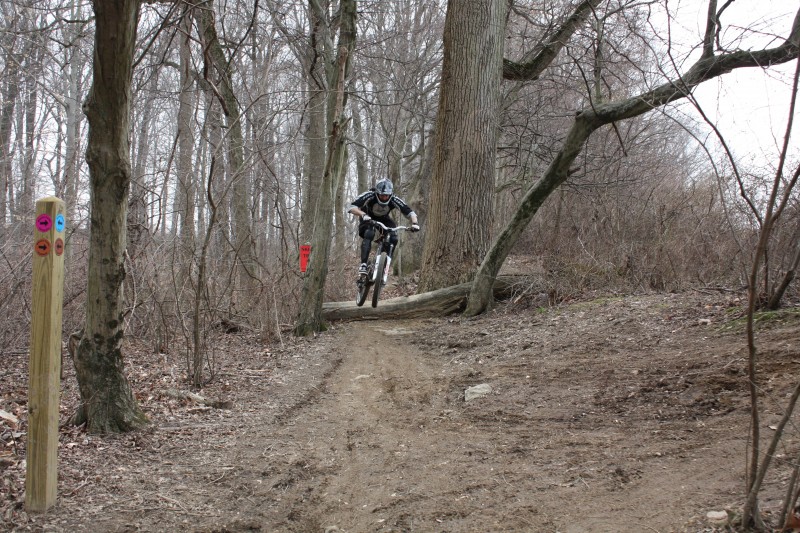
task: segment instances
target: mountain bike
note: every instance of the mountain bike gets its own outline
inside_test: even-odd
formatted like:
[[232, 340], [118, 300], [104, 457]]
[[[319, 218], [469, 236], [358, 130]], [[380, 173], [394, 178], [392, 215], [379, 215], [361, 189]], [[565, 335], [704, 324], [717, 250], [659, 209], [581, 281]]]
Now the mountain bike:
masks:
[[356, 283], [357, 287], [357, 295], [356, 302], [358, 306], [362, 306], [366, 300], [371, 287], [373, 288], [372, 301], [372, 307], [377, 307], [380, 294], [388, 279], [392, 257], [395, 246], [391, 244], [390, 235], [409, 230], [409, 227], [401, 226], [391, 228], [378, 221], [372, 220], [371, 222], [376, 231], [376, 235], [373, 241], [373, 249], [367, 262], [367, 272], [360, 274]]

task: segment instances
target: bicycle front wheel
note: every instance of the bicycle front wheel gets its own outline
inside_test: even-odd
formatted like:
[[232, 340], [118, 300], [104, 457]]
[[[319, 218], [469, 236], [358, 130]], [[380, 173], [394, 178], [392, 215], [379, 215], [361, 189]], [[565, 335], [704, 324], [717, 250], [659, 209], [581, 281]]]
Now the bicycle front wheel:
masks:
[[386, 252], [382, 252], [378, 264], [378, 268], [373, 290], [372, 301], [372, 307], [377, 307], [379, 298], [383, 285], [384, 272], [386, 268], [387, 258], [388, 257]]
[[358, 279], [356, 283], [357, 287], [357, 292], [356, 303], [359, 307], [363, 305], [367, 298], [369, 292], [370, 284], [371, 286], [370, 280], [371, 272], [366, 274], [360, 274]]

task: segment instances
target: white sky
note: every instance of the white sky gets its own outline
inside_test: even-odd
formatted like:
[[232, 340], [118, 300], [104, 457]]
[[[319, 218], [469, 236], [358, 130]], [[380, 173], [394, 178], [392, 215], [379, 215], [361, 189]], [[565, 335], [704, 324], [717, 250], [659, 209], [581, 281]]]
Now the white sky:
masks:
[[[793, 76], [797, 65], [793, 62], [763, 70], [755, 68], [740, 69], [698, 86], [694, 94], [707, 116], [715, 122], [741, 163], [759, 165], [775, 161], [784, 138], [789, 110]], [[788, 35], [796, 11], [800, 5], [797, 0], [737, 0], [722, 14], [722, 23], [725, 31], [721, 36], [723, 45], [730, 48], [755, 49], [778, 46], [782, 41], [774, 37]], [[667, 5], [674, 18], [671, 29], [675, 40], [686, 42], [690, 46], [698, 44], [704, 32], [708, 4], [707, 0], [669, 0]], [[796, 124], [793, 144], [795, 157], [800, 151], [800, 124]], [[700, 51], [694, 51], [684, 63], [683, 71], [697, 59]], [[800, 121], [800, 113], [795, 112], [795, 122]], [[742, 28], [750, 28], [746, 34]], [[699, 118], [697, 112], [691, 115]]]

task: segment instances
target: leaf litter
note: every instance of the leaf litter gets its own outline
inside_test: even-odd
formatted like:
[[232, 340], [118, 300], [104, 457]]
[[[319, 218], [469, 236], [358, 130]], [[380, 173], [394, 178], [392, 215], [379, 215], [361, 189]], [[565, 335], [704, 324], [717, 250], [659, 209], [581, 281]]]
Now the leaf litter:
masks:
[[[721, 513], [734, 517], [741, 503], [749, 418], [744, 365], [746, 354], [741, 327], [730, 326], [741, 317], [742, 300], [727, 293], [693, 293], [584, 299], [544, 309], [518, 298], [481, 317], [340, 323], [310, 340], [284, 337], [282, 346], [265, 345], [247, 332], [215, 337], [215, 378], [202, 391], [190, 391], [183, 377], [186, 365], [177, 346], [172, 353], [153, 353], [146, 344], [128, 340], [125, 352], [132, 389], [152, 423], [144, 430], [126, 435], [87, 435], [82, 427], [60, 426], [58, 504], [46, 513], [29, 515], [24, 508], [25, 447], [27, 435], [27, 354], [20, 350], [7, 352], [0, 376], [0, 528], [12, 531], [392, 531], [727, 531], [732, 521], [720, 523]], [[759, 368], [767, 406], [763, 422], [774, 425], [797, 375], [800, 320], [789, 312], [759, 328]], [[761, 504], [768, 518], [776, 514], [791, 462], [800, 444], [796, 431], [789, 434]], [[77, 408], [77, 386], [70, 360], [66, 360], [62, 384], [61, 423]], [[484, 383], [492, 392], [465, 403], [464, 391]], [[199, 401], [193, 394], [222, 402], [216, 406]]]

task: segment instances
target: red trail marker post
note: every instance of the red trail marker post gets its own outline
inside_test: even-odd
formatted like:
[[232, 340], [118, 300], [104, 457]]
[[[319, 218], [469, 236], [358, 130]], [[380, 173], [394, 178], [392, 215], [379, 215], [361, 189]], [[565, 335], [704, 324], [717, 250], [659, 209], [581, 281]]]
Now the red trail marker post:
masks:
[[33, 281], [28, 406], [29, 426], [28, 433], [25, 505], [28, 511], [42, 512], [54, 505], [57, 497], [57, 461], [60, 384], [64, 263], [63, 248], [65, 224], [65, 208], [63, 200], [53, 197], [47, 197], [37, 201], [33, 246]]

